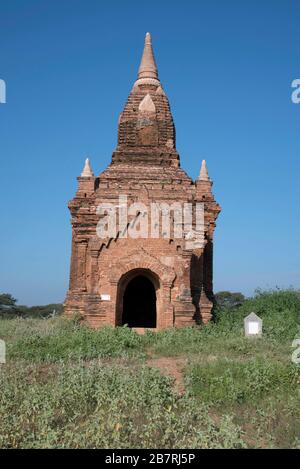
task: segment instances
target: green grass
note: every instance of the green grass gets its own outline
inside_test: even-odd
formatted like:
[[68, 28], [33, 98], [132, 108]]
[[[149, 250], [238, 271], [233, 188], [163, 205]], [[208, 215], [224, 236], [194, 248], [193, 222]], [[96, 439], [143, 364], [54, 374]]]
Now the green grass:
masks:
[[[44, 320], [40, 327], [41, 320], [37, 319], [33, 320], [20, 319], [11, 321], [6, 324], [6, 331], [11, 340], [7, 340], [7, 349], [8, 359], [17, 360], [23, 359], [30, 362], [53, 362], [73, 360], [88, 360], [96, 358], [106, 358], [117, 357], [126, 358], [143, 356], [141, 337], [132, 330], [128, 328], [119, 328], [105, 327], [95, 331], [75, 321], [71, 321], [60, 317], [58, 318]], [[0, 323], [0, 334], [1, 332], [1, 321]]]
[[[299, 334], [300, 292], [291, 290], [276, 292], [259, 292], [239, 308], [234, 310], [216, 311], [216, 322], [203, 327], [164, 330], [156, 334], [151, 332], [140, 336], [130, 329], [105, 327], [94, 331], [74, 320], [67, 320], [61, 317], [47, 319], [19, 318], [0, 320], [0, 338], [7, 342], [7, 363], [0, 366], [1, 389], [0, 402], [0, 447], [11, 448], [47, 447], [162, 448], [179, 448], [300, 447], [300, 366], [291, 362], [292, 340]], [[147, 358], [162, 358], [172, 363], [179, 359], [186, 358], [184, 374], [185, 394], [178, 394], [172, 378], [147, 365]], [[259, 339], [248, 339], [243, 336], [243, 319], [252, 310], [263, 318], [263, 336]]]

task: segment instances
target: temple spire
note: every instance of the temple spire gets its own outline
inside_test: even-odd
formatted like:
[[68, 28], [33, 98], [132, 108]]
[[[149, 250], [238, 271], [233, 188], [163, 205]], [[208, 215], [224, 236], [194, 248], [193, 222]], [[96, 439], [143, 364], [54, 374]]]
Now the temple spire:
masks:
[[200, 173], [198, 180], [203, 181], [210, 181], [210, 177], [209, 179], [206, 163], [205, 159], [204, 161], [203, 159], [202, 162]]
[[158, 79], [158, 73], [157, 66], [156, 64], [152, 47], [151, 36], [149, 32], [147, 32], [145, 37], [145, 41], [143, 53], [138, 73], [138, 79], [145, 78], [151, 78]]
[[90, 165], [89, 158], [86, 158], [85, 163], [83, 170], [81, 174], [81, 177], [92, 177], [94, 176]]

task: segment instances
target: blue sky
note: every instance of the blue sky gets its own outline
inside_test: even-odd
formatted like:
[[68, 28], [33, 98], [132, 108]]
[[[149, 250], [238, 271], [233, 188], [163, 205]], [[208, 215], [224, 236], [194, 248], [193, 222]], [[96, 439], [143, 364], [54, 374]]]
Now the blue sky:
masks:
[[291, 81], [300, 77], [299, 40], [300, 3], [295, 0], [185, 0], [144, 1], [58, 0], [2, 0], [0, 4], [0, 76], [7, 84], [7, 104], [0, 104], [0, 147], [1, 169], [0, 199], [1, 219], [0, 246], [0, 291], [10, 292], [23, 304], [39, 304], [63, 301], [68, 284], [71, 237], [70, 217], [66, 203], [75, 195], [76, 179], [88, 154], [95, 173], [99, 174], [109, 163], [116, 144], [118, 116], [123, 107], [136, 76], [146, 31], [151, 31], [160, 78], [169, 98], [175, 122], [182, 167], [195, 179], [198, 175], [202, 158], [206, 159], [216, 198], [222, 207], [215, 236], [214, 281], [216, 291], [226, 289], [251, 294], [256, 287], [292, 286], [300, 287], [299, 211], [300, 133], [300, 106], [291, 102]]

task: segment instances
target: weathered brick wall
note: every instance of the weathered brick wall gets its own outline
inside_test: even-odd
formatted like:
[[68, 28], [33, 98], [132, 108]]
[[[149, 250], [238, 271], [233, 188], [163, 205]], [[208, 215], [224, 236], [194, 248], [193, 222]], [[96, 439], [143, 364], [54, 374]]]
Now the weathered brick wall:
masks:
[[[65, 313], [69, 315], [76, 311], [81, 312], [92, 326], [96, 327], [102, 324], [121, 325], [123, 295], [127, 280], [137, 273], [148, 275], [155, 286], [157, 301], [157, 329], [172, 326], [192, 325], [199, 321], [207, 322], [211, 317], [213, 297], [212, 282], [213, 236], [215, 221], [220, 210], [211, 192], [210, 179], [193, 181], [180, 167], [179, 155], [176, 150], [175, 130], [168, 100], [158, 79], [141, 78], [135, 83], [119, 119], [118, 144], [108, 168], [98, 177], [78, 177], [78, 192], [69, 204], [72, 220], [72, 251], [69, 289], [65, 303]], [[141, 239], [121, 238], [118, 233], [115, 237], [102, 239], [97, 236], [96, 229], [99, 218], [97, 207], [105, 201], [118, 205], [120, 195], [128, 196], [128, 203], [143, 202], [149, 209], [151, 202], [205, 203], [205, 238], [201, 247], [187, 248], [186, 239], [175, 239], [172, 232], [166, 237]]]

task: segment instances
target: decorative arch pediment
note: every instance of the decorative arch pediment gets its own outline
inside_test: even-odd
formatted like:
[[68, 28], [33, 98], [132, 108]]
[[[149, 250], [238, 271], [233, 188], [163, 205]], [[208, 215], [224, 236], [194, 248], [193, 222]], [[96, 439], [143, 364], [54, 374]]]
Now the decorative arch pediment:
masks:
[[117, 284], [122, 276], [128, 272], [135, 269], [145, 269], [149, 270], [158, 276], [161, 283], [165, 285], [171, 285], [175, 279], [176, 275], [174, 269], [161, 263], [157, 258], [148, 252], [143, 248], [139, 249], [135, 249], [122, 258], [119, 259], [110, 265], [110, 275], [109, 273], [110, 283]]

